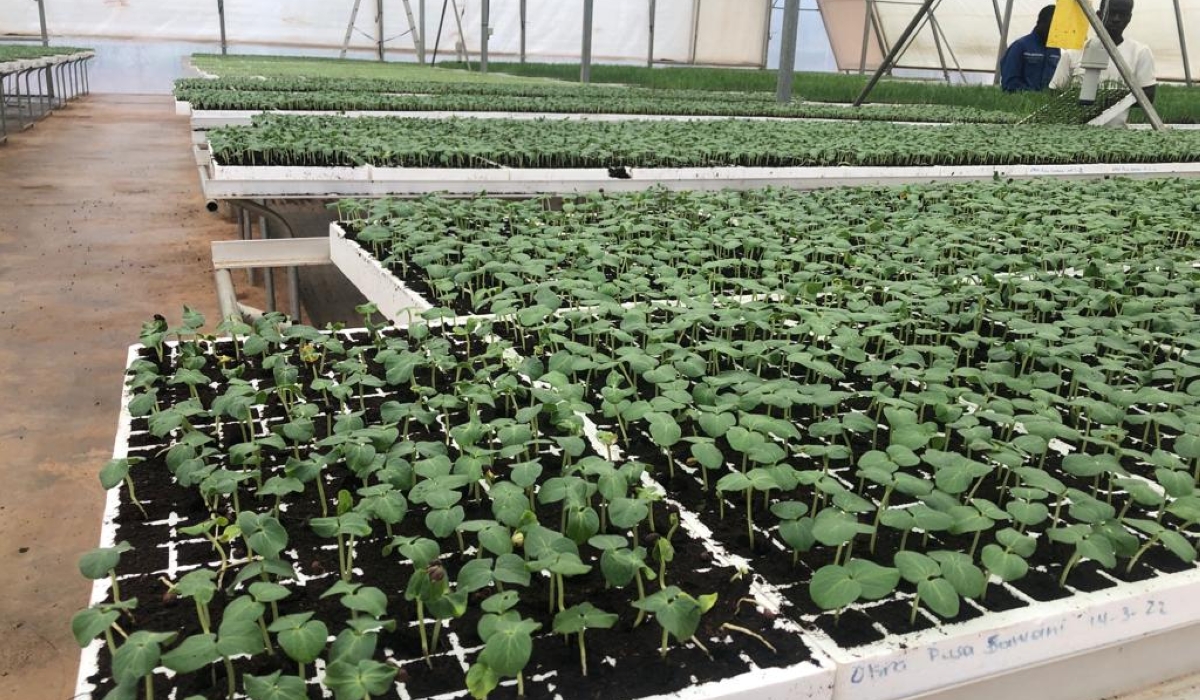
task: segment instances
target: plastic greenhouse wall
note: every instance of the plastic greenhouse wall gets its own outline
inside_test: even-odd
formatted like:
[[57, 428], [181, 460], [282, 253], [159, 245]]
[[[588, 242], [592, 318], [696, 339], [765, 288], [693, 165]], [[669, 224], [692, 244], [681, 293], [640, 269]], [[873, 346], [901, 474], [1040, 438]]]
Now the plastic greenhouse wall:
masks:
[[[933, 13], [949, 48], [946, 59], [951, 70], [956, 70], [950, 52], [965, 71], [994, 71], [1000, 39], [997, 17], [997, 6], [1002, 13], [1007, 0], [941, 0], [935, 4]], [[1173, 0], [1142, 0], [1137, 3], [1126, 35], [1148, 45], [1154, 53], [1158, 79], [1184, 81], [1185, 74]], [[839, 70], [858, 71], [862, 57], [865, 0], [818, 0]], [[873, 0], [885, 40], [890, 43], [898, 38], [921, 5], [920, 0]], [[933, 31], [927, 22], [898, 62], [901, 67], [931, 69], [941, 67]], [[1200, 0], [1179, 0], [1193, 79], [1200, 77]], [[1008, 42], [1030, 33], [1040, 9], [1055, 0], [1014, 0]], [[883, 57], [873, 34], [868, 49], [866, 68], [870, 71], [878, 66]]]
[[[764, 64], [770, 0], [657, 0], [655, 44], [656, 61], [756, 66]], [[73, 0], [45, 0], [47, 23], [52, 36], [180, 42], [215, 42], [220, 33], [217, 3], [188, 0], [130, 0], [84, 3]], [[355, 0], [225, 0], [226, 28], [229, 43], [333, 49], [341, 47]], [[645, 61], [649, 37], [649, 0], [607, 0], [594, 5], [593, 59], [599, 61]], [[580, 48], [583, 0], [527, 0], [527, 56], [532, 60], [578, 58]], [[489, 53], [496, 59], [518, 56], [520, 39], [520, 0], [491, 0]], [[480, 46], [482, 0], [456, 0], [462, 16], [462, 37], [451, 11], [447, 11], [441, 35], [441, 52], [453, 54], [455, 43], [464, 38], [466, 49], [474, 55]], [[414, 40], [402, 0], [383, 0], [385, 47], [390, 52], [415, 53]], [[0, 10], [0, 35], [37, 35], [40, 31], [37, 2], [8, 2]], [[362, 0], [349, 46], [353, 49], [375, 49], [377, 39], [375, 1]], [[427, 45], [432, 48], [441, 18], [442, 2], [426, 0]], [[415, 21], [419, 23], [419, 0], [408, 1]]]

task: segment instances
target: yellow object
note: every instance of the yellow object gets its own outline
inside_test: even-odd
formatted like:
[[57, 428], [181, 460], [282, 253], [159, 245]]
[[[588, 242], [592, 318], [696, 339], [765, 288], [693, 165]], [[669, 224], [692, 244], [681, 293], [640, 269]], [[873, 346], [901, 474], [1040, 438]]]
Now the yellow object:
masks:
[[1089, 27], [1089, 23], [1084, 12], [1076, 0], [1057, 0], [1056, 8], [1047, 40], [1047, 46], [1065, 49], [1082, 49], [1086, 40]]

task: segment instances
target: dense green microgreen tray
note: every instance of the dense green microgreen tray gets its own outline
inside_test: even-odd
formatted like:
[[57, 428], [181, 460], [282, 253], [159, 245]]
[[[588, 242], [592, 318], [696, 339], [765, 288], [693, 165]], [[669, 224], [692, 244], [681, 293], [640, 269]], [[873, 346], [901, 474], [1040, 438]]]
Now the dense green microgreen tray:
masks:
[[738, 120], [589, 122], [545, 120], [462, 119], [435, 120], [263, 114], [255, 117], [252, 125], [217, 128], [208, 132], [214, 160], [223, 165], [381, 166], [471, 168], [508, 167], [535, 168], [783, 166], [893, 166], [1190, 162], [1200, 158], [1200, 131], [1149, 132], [1108, 130], [1085, 127], [952, 125], [934, 127], [878, 123], [787, 122], [765, 123]]
[[855, 110], [844, 106], [793, 103], [782, 106], [763, 93], [719, 93], [691, 90], [649, 90], [637, 88], [540, 83], [445, 83], [379, 79], [275, 78], [230, 78], [213, 80], [191, 79], [176, 81], [175, 98], [189, 102], [194, 109], [261, 110], [500, 111], [525, 112], [651, 114], [719, 116], [771, 116], [780, 117], [935, 122], [1012, 123], [1018, 118], [1010, 114], [957, 107], [875, 105]]
[[91, 49], [83, 48], [52, 46], [48, 47], [25, 45], [12, 45], [0, 44], [0, 63], [12, 61], [36, 59], [54, 56], [62, 56], [91, 51]]

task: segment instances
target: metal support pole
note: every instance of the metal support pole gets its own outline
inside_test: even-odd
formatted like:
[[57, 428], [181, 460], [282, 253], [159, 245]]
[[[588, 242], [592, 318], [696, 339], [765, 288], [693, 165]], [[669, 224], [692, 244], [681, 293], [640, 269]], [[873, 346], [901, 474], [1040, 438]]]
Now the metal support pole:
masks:
[[3, 143], [8, 130], [5, 103], [4, 75], [0, 73], [0, 143]]
[[761, 70], [766, 70], [769, 56], [769, 48], [771, 41], [771, 27], [774, 3], [773, 0], [763, 0], [766, 6], [765, 19], [763, 30], [763, 38], [761, 58], [758, 67]]
[[293, 323], [299, 323], [301, 320], [301, 310], [299, 286], [299, 278], [298, 267], [292, 265], [288, 270], [289, 295], [290, 307], [291, 311], [290, 315]]
[[489, 19], [490, 9], [490, 0], [481, 0], [481, 26], [480, 63], [480, 72], [486, 74], [488, 70]]
[[700, 8], [701, 0], [695, 0], [692, 6], [691, 25], [691, 32], [690, 37], [688, 63], [693, 65], [695, 64], [700, 20]]
[[26, 93], [30, 125], [31, 127], [38, 117], [35, 113], [34, 104], [34, 97], [30, 80], [36, 70], [31, 69], [24, 72], [25, 86], [25, 93]]
[[594, 6], [594, 0], [584, 0], [583, 24], [582, 31], [581, 66], [580, 81], [585, 84], [590, 84], [592, 43], [593, 14]]
[[470, 67], [469, 53], [466, 49], [465, 40], [465, 32], [462, 25], [462, 16], [458, 10], [457, 0], [449, 0], [459, 34], [460, 42], [463, 48], [463, 52], [468, 71]]
[[884, 74], [888, 70], [907, 44], [931, 9], [936, 0], [925, 0], [902, 34], [892, 47], [861, 93], [854, 102], [854, 106], [860, 106]]
[[45, 10], [45, 0], [37, 0], [38, 6], [40, 29], [42, 45], [47, 46], [49, 45], [47, 24]]
[[869, 45], [872, 22], [872, 0], [867, 0], [864, 4], [864, 24], [860, 59], [859, 74], [865, 74]]
[[1075, 0], [1083, 11], [1097, 36], [1101, 41], [1122, 78], [1134, 96], [1138, 104], [1146, 112], [1147, 118], [1154, 130], [1164, 130], [1165, 126], [1156, 110], [1145, 94], [1141, 86], [1137, 84], [1132, 71], [1097, 14], [1087, 0]]
[[215, 284], [220, 312], [222, 321], [233, 319], [239, 321], [243, 320], [238, 308], [238, 303], [230, 269], [216, 269], [214, 273]]
[[1185, 82], [1188, 87], [1192, 87], [1192, 78], [1185, 35], [1182, 13], [1181, 9], [1180, 0], [1174, 0], [1173, 4], [1176, 20], [1182, 59], [1185, 77]]
[[440, 45], [440, 40], [444, 24], [445, 16], [448, 4], [448, 0], [443, 0], [443, 4], [439, 21], [437, 32], [435, 36], [435, 44], [433, 53], [431, 57], [431, 65], [436, 65], [437, 56]]
[[930, 26], [932, 30], [935, 47], [939, 58], [939, 62], [947, 85], [951, 82], [950, 72], [946, 60], [941, 38], [937, 29], [935, 16], [931, 12], [930, 17]]
[[227, 49], [226, 26], [224, 4], [224, 0], [217, 0], [220, 28], [220, 37], [221, 55], [227, 55]]
[[421, 38], [416, 26], [416, 20], [413, 13], [410, 0], [402, 0], [402, 4], [405, 11], [406, 21], [409, 27], [409, 32], [413, 39], [414, 49], [419, 55], [422, 51], [421, 46]]
[[44, 78], [41, 82], [40, 86], [45, 92], [44, 102], [46, 114], [49, 114], [56, 106], [56, 101], [53, 88], [53, 66], [47, 66], [44, 70]]
[[791, 102], [797, 44], [797, 40], [799, 17], [799, 0], [786, 0], [784, 7], [783, 28], [781, 37], [780, 60], [777, 78], [777, 87], [776, 100], [781, 103]]
[[647, 67], [653, 67], [654, 57], [655, 34], [656, 16], [656, 0], [649, 0], [649, 33], [648, 48]]
[[[54, 76], [54, 72], [60, 65], [52, 65], [47, 67], [46, 72], [45, 86], [47, 95], [48, 109], [54, 109], [56, 102], [56, 93]], [[62, 81], [60, 80], [58, 86], [60, 92], [63, 88]]]
[[426, 18], [426, 0], [419, 0], [418, 5], [418, 21], [420, 26], [418, 48], [418, 62], [422, 65], [426, 65], [426, 29], [427, 25]]
[[940, 44], [948, 55], [953, 63], [955, 70], [959, 75], [962, 82], [967, 84], [967, 78], [964, 70], [954, 51], [949, 38], [941, 27], [935, 13], [931, 13], [930, 18], [930, 24], [935, 34], [935, 39], [940, 35], [941, 39]]
[[[879, 14], [877, 1], [872, 6], [871, 21], [876, 44], [879, 49], [881, 55], [886, 55], [888, 48], [885, 39], [885, 34]], [[889, 76], [891, 73], [891, 68], [889, 68]]]
[[993, 80], [993, 85], [999, 84], [1001, 77], [1001, 65], [1007, 49], [1014, 0], [1007, 0], [1003, 16], [999, 24], [1000, 36], [1000, 42], [997, 54], [996, 65]]
[[[239, 231], [239, 238], [244, 241], [253, 237], [249, 214], [244, 208], [238, 207], [237, 211]], [[255, 276], [253, 268], [247, 268], [247, 283], [253, 285]]]
[[355, 0], [354, 4], [352, 7], [346, 30], [339, 55], [339, 59], [344, 59], [350, 44], [356, 22], [361, 0]]
[[520, 64], [526, 63], [526, 49], [527, 27], [527, 0], [520, 0], [519, 8], [520, 30]]
[[[296, 238], [290, 224], [282, 215], [262, 203], [246, 199], [230, 200], [234, 206], [260, 214], [260, 225], [265, 236], [267, 231], [266, 226], [261, 221], [262, 217], [270, 218], [279, 224], [281, 237], [291, 239]], [[289, 282], [292, 286], [291, 301], [293, 320], [298, 322], [300, 318], [299, 309], [300, 303], [298, 289], [298, 274], [294, 267], [289, 269]], [[264, 275], [267, 297], [267, 308], [272, 311], [276, 309], [276, 298], [273, 273], [270, 268], [264, 268]]]
[[382, 62], [385, 60], [385, 55], [384, 13], [384, 0], [376, 0], [376, 6], [377, 12], [376, 23], [377, 35], [378, 39], [377, 44], [377, 56], [379, 61]]
[[[266, 287], [266, 300], [268, 300], [268, 306], [271, 311], [275, 311], [275, 271], [270, 268], [263, 268], [263, 282]], [[258, 235], [264, 240], [270, 238], [270, 233], [266, 227], [266, 216], [258, 216]]]

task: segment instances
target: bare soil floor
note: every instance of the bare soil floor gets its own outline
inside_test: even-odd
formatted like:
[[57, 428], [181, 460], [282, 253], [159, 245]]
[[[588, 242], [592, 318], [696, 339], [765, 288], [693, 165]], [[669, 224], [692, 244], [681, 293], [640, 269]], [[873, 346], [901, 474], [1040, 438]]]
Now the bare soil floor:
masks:
[[[90, 586], [75, 567], [79, 554], [97, 545], [103, 498], [96, 471], [111, 455], [127, 346], [136, 341], [141, 322], [158, 312], [177, 324], [184, 303], [203, 311], [213, 327], [218, 319], [208, 242], [237, 237], [236, 225], [206, 212], [190, 148], [188, 119], [174, 115], [170, 97], [90, 95], [0, 144], [0, 394], [0, 617], [0, 700], [64, 700], [72, 696], [80, 652], [69, 630], [70, 615], [87, 604]], [[236, 278], [247, 303], [261, 303], [262, 291], [249, 289], [240, 275]]]

